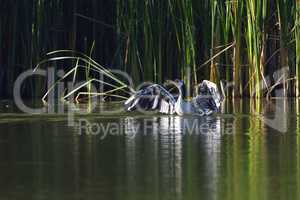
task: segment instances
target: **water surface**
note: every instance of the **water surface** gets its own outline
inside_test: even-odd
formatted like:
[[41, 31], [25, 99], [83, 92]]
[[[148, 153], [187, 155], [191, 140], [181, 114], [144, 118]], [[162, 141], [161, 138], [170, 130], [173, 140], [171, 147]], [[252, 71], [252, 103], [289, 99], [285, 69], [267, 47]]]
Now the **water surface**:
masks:
[[[205, 118], [188, 116], [183, 117], [160, 115], [144, 115], [139, 113], [129, 114], [123, 113], [105, 116], [98, 112], [87, 115], [76, 115], [74, 121], [84, 120], [94, 126], [94, 135], [86, 129], [77, 126], [69, 126], [67, 114], [54, 114], [30, 115], [19, 112], [12, 103], [4, 101], [0, 105], [0, 199], [150, 199], [216, 199], [229, 200], [292, 199], [300, 199], [300, 146], [298, 104], [293, 100], [283, 101], [279, 104], [262, 102], [258, 103], [247, 100], [237, 100], [233, 102], [228, 100], [223, 107], [221, 114]], [[283, 133], [263, 123], [264, 118], [271, 119], [276, 116], [277, 105], [281, 105], [283, 119], [287, 126], [287, 132]], [[105, 128], [109, 127], [111, 132], [105, 134], [103, 129], [96, 135], [97, 123]], [[194, 120], [200, 126], [196, 128], [190, 128]]]

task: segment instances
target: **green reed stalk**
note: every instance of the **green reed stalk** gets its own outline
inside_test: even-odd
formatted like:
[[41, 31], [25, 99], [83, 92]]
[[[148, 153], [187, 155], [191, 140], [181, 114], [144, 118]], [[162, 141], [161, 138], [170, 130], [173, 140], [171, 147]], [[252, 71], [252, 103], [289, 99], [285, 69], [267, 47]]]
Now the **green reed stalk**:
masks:
[[[232, 6], [233, 2], [226, 2], [218, 0], [217, 11], [217, 19], [218, 23], [216, 23], [219, 30], [214, 32], [218, 33], [217, 34], [217, 37], [219, 40], [218, 44], [215, 45], [218, 46], [214, 48], [216, 53], [214, 53], [213, 52], [214, 56], [220, 53], [221, 51], [220, 49], [226, 48], [226, 46], [230, 45], [232, 38], [232, 30], [234, 26], [232, 24], [233, 20], [232, 13]], [[229, 51], [225, 51], [223, 56], [219, 56], [222, 58], [219, 58], [218, 62], [216, 65], [218, 73], [218, 78], [230, 82], [232, 81], [231, 78], [232, 69], [231, 64], [231, 54]], [[226, 96], [230, 96], [231, 94], [230, 89], [226, 89]]]
[[233, 63], [234, 71], [233, 75], [234, 87], [234, 92], [233, 96], [238, 97], [242, 95], [241, 68], [241, 55], [242, 37], [241, 39], [242, 33], [242, 29], [243, 9], [243, 1], [236, 1], [232, 2], [233, 17], [233, 21], [232, 25], [233, 29], [233, 36], [235, 41]]
[[[287, 0], [278, 0], [276, 1], [277, 9], [278, 20], [280, 35], [280, 67], [283, 68], [289, 68], [289, 54], [287, 45], [289, 42], [289, 24], [290, 20], [289, 17], [289, 13], [292, 7], [291, 6], [291, 1]], [[284, 85], [283, 83], [284, 89], [284, 96], [288, 95], [287, 94], [286, 87], [286, 77], [285, 75], [283, 79]]]
[[178, 11], [180, 6], [180, 4], [175, 4], [174, 0], [168, 0], [168, 4], [170, 15], [170, 23], [171, 23], [174, 34], [173, 48], [175, 49], [174, 52], [176, 52], [177, 55], [180, 55], [180, 57], [176, 59], [179, 64], [179, 67], [176, 66], [176, 65], [171, 68], [176, 68], [172, 70], [178, 73], [175, 74], [179, 74], [182, 76], [184, 64], [182, 52], [184, 51], [185, 45], [182, 41], [184, 37], [184, 35], [182, 35], [182, 17], [177, 14], [178, 13], [182, 13]]
[[[183, 22], [181, 28], [182, 26], [182, 42], [184, 47], [183, 52], [184, 61], [183, 66], [184, 66], [183, 71], [184, 69], [183, 76], [184, 77], [187, 87], [187, 91], [191, 92], [191, 87], [192, 83], [191, 78], [193, 78], [195, 83], [197, 83], [196, 65], [195, 60], [195, 51], [194, 30], [194, 21], [193, 17], [192, 0], [185, 0], [187, 1], [182, 1], [182, 17]], [[192, 71], [193, 69], [193, 76], [191, 76]]]
[[[231, 13], [233, 2], [226, 2], [225, 5], [225, 13], [222, 17], [221, 15], [221, 20], [224, 19], [226, 20], [221, 24], [223, 24], [224, 42], [225, 45], [229, 43], [231, 38], [233, 26], [232, 25], [233, 21], [232, 12]], [[226, 51], [225, 54], [225, 65], [227, 65], [225, 71], [225, 80], [229, 81], [229, 82], [231, 81], [231, 77], [230, 58], [231, 60], [230, 55], [228, 51]], [[226, 95], [229, 96], [230, 90], [228, 90]]]
[[295, 33], [296, 51], [296, 86], [296, 96], [299, 97], [300, 95], [300, 1], [298, 0], [296, 0], [296, 5], [295, 23]]
[[144, 57], [143, 55], [144, 71], [145, 71], [144, 78], [147, 81], [153, 81], [155, 77], [154, 74], [155, 70], [153, 64], [153, 45], [154, 43], [152, 31], [151, 10], [151, 6], [153, 6], [151, 3], [151, 1], [144, 1], [144, 17], [143, 15], [144, 25], [143, 29], [144, 37]]
[[[217, 21], [216, 22], [217, 12], [217, 1], [215, 0], [211, 0], [211, 44], [210, 57], [212, 58], [214, 55], [214, 51], [216, 36], [215, 34]], [[217, 75], [215, 61], [216, 60], [212, 59], [210, 65], [210, 80], [214, 82], [218, 81], [217, 80]]]
[[246, 6], [247, 14], [247, 26], [246, 31], [247, 33], [246, 38], [248, 57], [250, 67], [249, 70], [249, 87], [250, 95], [254, 97], [258, 98], [262, 97], [262, 89], [261, 89], [264, 70], [265, 51], [266, 39], [265, 25], [267, 16], [268, 6], [268, 0], [247, 0]]
[[[241, 0], [235, 1], [213, 0], [147, 0], [143, 1], [133, 0], [121, 0], [111, 1], [108, 6], [102, 1], [93, 0], [83, 4], [78, 1], [39, 0], [26, 2], [17, 1], [14, 7], [9, 9], [3, 18], [0, 33], [1, 38], [10, 38], [2, 43], [0, 65], [6, 67], [1, 72], [5, 78], [5, 90], [10, 93], [14, 80], [18, 74], [38, 62], [41, 56], [47, 52], [59, 49], [75, 49], [79, 51], [84, 51], [91, 48], [93, 40], [97, 48], [94, 57], [102, 63], [110, 63], [111, 59], [108, 52], [118, 55], [118, 65], [130, 74], [137, 84], [146, 80], [160, 83], [166, 79], [183, 78], [188, 82], [189, 87], [200, 80], [210, 78], [217, 83], [220, 78], [235, 82], [234, 96], [246, 95], [244, 88], [256, 98], [264, 96], [260, 86], [265, 85], [264, 76], [271, 75], [279, 68], [289, 67], [291, 74], [297, 78], [294, 85], [296, 95], [300, 97], [300, 53], [299, 0]], [[44, 81], [38, 81], [26, 86], [25, 92], [37, 93], [44, 87]], [[101, 23], [79, 20], [76, 12], [100, 22]], [[103, 42], [104, 36], [118, 34], [116, 41]], [[103, 7], [112, 9], [108, 15], [99, 12]], [[196, 72], [196, 67], [206, 63], [207, 59], [209, 65]], [[220, 50], [231, 44], [236, 45], [220, 54]], [[243, 64], [250, 64], [246, 75], [242, 69]], [[77, 78], [86, 79], [85, 74], [78, 74]], [[266, 61], [274, 54], [272, 61], [267, 65]], [[109, 27], [102, 25], [109, 22]], [[28, 87], [35, 88], [31, 92]], [[6, 7], [11, 4], [4, 2]], [[61, 63], [53, 63], [54, 66]], [[279, 32], [279, 37], [275, 34]]]
[[165, 2], [160, 1], [156, 3], [157, 9], [157, 18], [158, 16], [156, 23], [154, 21], [154, 24], [156, 24], [156, 35], [157, 39], [156, 48], [156, 57], [155, 61], [156, 69], [156, 79], [158, 83], [162, 83], [163, 81], [163, 59], [164, 37], [163, 38], [164, 32], [164, 28], [163, 30], [165, 20], [164, 17], [165, 12], [164, 8], [164, 4]]

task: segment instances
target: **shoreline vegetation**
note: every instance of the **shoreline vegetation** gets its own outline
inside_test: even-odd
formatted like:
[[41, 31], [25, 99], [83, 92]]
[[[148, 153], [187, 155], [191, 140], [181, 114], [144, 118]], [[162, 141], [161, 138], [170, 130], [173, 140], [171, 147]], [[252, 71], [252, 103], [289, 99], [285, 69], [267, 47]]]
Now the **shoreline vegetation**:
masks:
[[[225, 94], [229, 97], [249, 97], [260, 98], [274, 95], [274, 90], [279, 88], [283, 89], [283, 96], [290, 97], [300, 97], [300, 0], [239, 0], [235, 1], [213, 0], [167, 0], [163, 1], [155, 0], [115, 0], [111, 1], [95, 0], [80, 1], [44, 0], [17, 0], [13, 1], [5, 0], [0, 7], [1, 16], [0, 33], [1, 46], [0, 51], [0, 98], [12, 98], [14, 82], [20, 73], [26, 70], [33, 69], [44, 59], [43, 67], [54, 67], [58, 70], [63, 69], [67, 72], [73, 73], [73, 79], [86, 80], [87, 91], [82, 93], [89, 94], [91, 81], [98, 80], [100, 72], [112, 79], [113, 75], [105, 71], [101, 66], [124, 71], [131, 75], [135, 84], [139, 84], [147, 81], [161, 83], [168, 79], [180, 78], [185, 80], [189, 91], [203, 79], [208, 79], [214, 82], [234, 85]], [[22, 95], [30, 97], [41, 97], [47, 92], [47, 81], [42, 78], [34, 78], [26, 81], [22, 89]], [[121, 80], [114, 80], [120, 84], [115, 89], [123, 90]], [[74, 59], [59, 59], [68, 56]], [[56, 51], [62, 49], [70, 49], [70, 51]], [[79, 55], [74, 52], [84, 53]], [[79, 72], [78, 68], [84, 69]]]

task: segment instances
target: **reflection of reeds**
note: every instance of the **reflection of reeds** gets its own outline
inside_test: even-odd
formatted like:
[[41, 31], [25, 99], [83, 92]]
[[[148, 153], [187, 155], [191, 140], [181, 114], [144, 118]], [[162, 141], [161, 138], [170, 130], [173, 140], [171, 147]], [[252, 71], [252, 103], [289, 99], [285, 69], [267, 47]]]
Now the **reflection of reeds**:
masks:
[[[70, 49], [80, 51], [89, 54], [89, 49], [93, 49], [93, 58], [106, 65], [118, 67], [130, 73], [136, 83], [147, 81], [162, 82], [166, 79], [181, 78], [186, 80], [189, 87], [203, 79], [210, 79], [214, 81], [225, 80], [236, 83], [233, 89], [228, 91], [226, 95], [262, 97], [276, 80], [270, 83], [266, 80], [268, 76], [272, 78], [273, 72], [284, 67], [288, 67], [290, 77], [285, 77], [283, 81], [296, 77], [295, 81], [283, 84], [287, 95], [300, 95], [299, 69], [300, 61], [299, 1], [269, 0], [243, 0], [235, 1], [213, 0], [168, 0], [164, 1], [152, 0], [139, 1], [135, 0], [118, 0], [107, 3], [103, 1], [90, 0], [86, 1], [66, 1], [42, 0], [29, 2], [18, 1], [14, 4], [10, 2], [4, 2], [1, 9], [2, 16], [0, 28], [1, 47], [0, 52], [0, 60], [2, 80], [1, 85], [5, 85], [5, 94], [2, 90], [1, 95], [11, 95], [13, 83], [18, 74], [36, 64], [45, 53], [57, 49]], [[22, 91], [26, 94], [40, 91], [44, 84], [41, 81], [27, 84]], [[261, 91], [261, 87], [267, 88]]]

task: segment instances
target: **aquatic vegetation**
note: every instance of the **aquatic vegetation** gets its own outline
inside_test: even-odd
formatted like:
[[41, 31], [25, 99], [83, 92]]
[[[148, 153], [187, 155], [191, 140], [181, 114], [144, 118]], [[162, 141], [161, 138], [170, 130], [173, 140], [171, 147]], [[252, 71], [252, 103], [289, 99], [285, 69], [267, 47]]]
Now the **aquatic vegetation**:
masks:
[[[4, 86], [0, 92], [1, 96], [12, 96], [13, 83], [17, 76], [26, 69], [30, 69], [42, 60], [46, 53], [61, 49], [68, 49], [87, 54], [79, 59], [71, 53], [66, 56], [60, 51], [60, 59], [53, 59], [50, 63], [58, 69], [76, 67], [72, 74], [74, 80], [94, 81], [93, 77], [98, 79], [96, 69], [89, 64], [91, 59], [111, 68], [123, 70], [130, 74], [136, 84], [146, 81], [161, 83], [168, 79], [182, 78], [187, 83], [189, 95], [193, 92], [193, 87], [205, 79], [209, 79], [215, 82], [233, 83], [233, 87], [226, 90], [226, 95], [235, 97], [248, 96], [258, 98], [268, 95], [274, 95], [273, 90], [281, 86], [284, 90], [284, 96], [300, 96], [299, 69], [300, 61], [299, 0], [240, 0], [236, 1], [216, 0], [169, 0], [165, 1], [151, 0], [119, 0], [108, 2], [93, 0], [84, 1], [31, 0], [31, 1], [4, 2], [1, 8], [2, 17], [0, 28], [1, 48], [0, 52], [1, 78], [0, 84]], [[45, 91], [45, 81], [39, 79], [26, 82], [22, 90], [25, 95], [41, 95], [41, 91]], [[285, 68], [287, 72], [280, 82], [273, 77], [274, 72]], [[115, 80], [119, 87], [123, 84]], [[87, 92], [91, 93], [90, 87]]]
[[296, 9], [294, 17], [295, 19], [295, 25], [294, 29], [295, 33], [295, 43], [296, 43], [295, 47], [296, 61], [295, 65], [296, 71], [296, 96], [298, 97], [300, 94], [300, 81], [299, 83], [300, 75], [300, 3], [298, 0], [298, 3], [295, 8]]
[[[38, 64], [34, 70], [36, 70], [45, 64], [53, 62], [71, 60], [76, 61], [76, 64], [52, 85], [48, 89], [42, 99], [46, 104], [46, 100], [50, 92], [56, 88], [58, 84], [66, 82], [70, 77], [72, 81], [72, 88], [67, 88], [67, 92], [65, 89], [59, 96], [62, 97], [62, 101], [75, 96], [76, 94], [75, 101], [79, 102], [81, 96], [87, 96], [86, 100], [90, 100], [95, 97], [114, 97], [120, 99], [128, 99], [123, 94], [128, 95], [135, 90], [128, 84], [124, 82], [119, 78], [112, 72], [106, 68], [99, 64], [90, 57], [84, 54], [69, 50], [60, 50], [48, 53], [47, 56], [53, 56], [42, 61]], [[91, 87], [92, 83], [98, 83], [102, 86], [106, 86], [110, 89], [103, 90], [99, 92], [92, 91]], [[80, 79], [77, 78], [77, 74], [84, 74], [85, 78], [83, 82], [80, 82]], [[95, 74], [103, 77], [102, 79], [94, 78]], [[113, 94], [118, 91], [122, 91], [123, 95], [119, 94]], [[109, 78], [109, 81], [105, 81], [105, 77]], [[85, 92], [81, 91], [86, 88]], [[60, 54], [64, 54], [61, 57]], [[79, 82], [79, 85], [75, 84]]]

